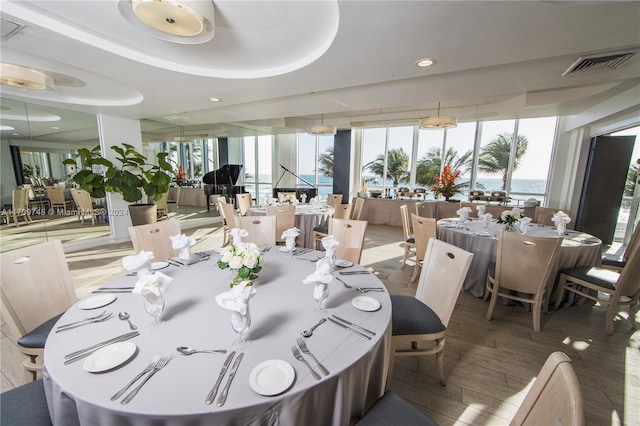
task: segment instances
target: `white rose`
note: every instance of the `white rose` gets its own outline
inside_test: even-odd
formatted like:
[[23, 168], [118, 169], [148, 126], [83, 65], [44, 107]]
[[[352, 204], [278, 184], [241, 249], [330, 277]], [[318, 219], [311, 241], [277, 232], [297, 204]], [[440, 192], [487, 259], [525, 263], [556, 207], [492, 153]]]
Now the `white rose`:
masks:
[[240, 269], [243, 265], [243, 258], [240, 256], [233, 256], [229, 261], [229, 267], [233, 269]]
[[245, 266], [251, 269], [258, 265], [258, 255], [253, 251], [251, 251], [245, 254], [243, 262]]
[[223, 250], [221, 254], [221, 261], [227, 263], [230, 261], [230, 260], [234, 255], [233, 251], [230, 249], [226, 250]]

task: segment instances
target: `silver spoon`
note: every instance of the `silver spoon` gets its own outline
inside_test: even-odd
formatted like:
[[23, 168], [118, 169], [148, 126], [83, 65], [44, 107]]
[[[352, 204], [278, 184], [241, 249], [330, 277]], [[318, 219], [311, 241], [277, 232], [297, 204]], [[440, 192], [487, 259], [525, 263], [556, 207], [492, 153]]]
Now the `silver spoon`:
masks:
[[177, 351], [184, 355], [191, 355], [195, 353], [209, 353], [222, 354], [226, 354], [227, 350], [203, 350], [191, 348], [191, 347], [182, 346], [176, 348]]
[[312, 336], [313, 332], [317, 327], [325, 322], [326, 322], [327, 319], [326, 318], [322, 318], [322, 319], [308, 330], [304, 330], [301, 334], [306, 338]]
[[126, 320], [129, 324], [130, 329], [133, 330], [137, 330], [137, 326], [136, 326], [129, 320], [130, 316], [128, 313], [123, 311], [118, 314], [119, 319], [124, 320]]

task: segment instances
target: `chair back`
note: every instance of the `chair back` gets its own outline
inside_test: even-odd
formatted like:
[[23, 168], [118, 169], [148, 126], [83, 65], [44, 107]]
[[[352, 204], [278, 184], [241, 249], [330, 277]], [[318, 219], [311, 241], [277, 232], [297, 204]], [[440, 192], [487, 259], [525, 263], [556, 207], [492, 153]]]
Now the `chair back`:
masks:
[[557, 264], [562, 238], [550, 238], [521, 235], [514, 232], [500, 231], [498, 238], [496, 269], [496, 285], [502, 288], [533, 294], [539, 294], [547, 283], [551, 272]]
[[453, 245], [432, 237], [429, 241], [415, 297], [431, 308], [438, 316], [445, 327], [447, 326], [472, 260], [473, 254]]
[[237, 218], [239, 226], [247, 231], [249, 235], [247, 237], [243, 237], [243, 241], [248, 242], [252, 242], [260, 247], [270, 247], [275, 246], [276, 240], [276, 216], [242, 216]]
[[362, 209], [364, 202], [364, 198], [358, 197], [356, 197], [352, 211], [352, 214], [351, 219], [354, 220], [360, 220]]
[[335, 208], [337, 205], [342, 204], [343, 200], [343, 194], [329, 194], [327, 198], [327, 204]]
[[437, 232], [436, 219], [432, 218], [426, 218], [420, 217], [412, 213], [411, 216], [411, 220], [413, 227], [416, 250], [416, 262], [423, 261], [430, 241], [432, 238], [437, 239]]
[[630, 256], [633, 250], [636, 246], [640, 245], [640, 224], [637, 224], [635, 230], [630, 238], [624, 253], [623, 255], [623, 259], [627, 260]]
[[[553, 215], [559, 211], [562, 211], [568, 215], [571, 215], [571, 210], [567, 209], [550, 208], [546, 208], [538, 206], [536, 206], [534, 212], [533, 222], [540, 224], [548, 226], [554, 226], [555, 224], [552, 220]], [[569, 225], [566, 226], [569, 228]]]
[[68, 266], [62, 245], [59, 239], [6, 252], [0, 254], [1, 294], [2, 315], [14, 338], [18, 339], [33, 330], [44, 322], [69, 309], [77, 300]]
[[170, 188], [170, 193], [171, 191], [173, 196], [170, 200], [167, 196], [168, 199], [168, 202], [177, 203], [179, 203], [179, 198], [181, 190], [181, 187], [179, 186], [175, 186], [177, 187]]
[[549, 356], [513, 418], [510, 424], [514, 426], [537, 425], [585, 425], [586, 423], [584, 403], [578, 380], [569, 358], [562, 352], [557, 351]]
[[438, 202], [436, 209], [436, 219], [440, 220], [440, 219], [444, 218], [457, 217], [457, 212], [460, 208], [461, 202]]
[[[93, 210], [93, 206], [90, 195], [86, 190], [80, 189], [71, 189], [71, 194], [74, 201], [78, 209], [82, 211], [89, 211]], [[166, 198], [165, 200], [165, 209], [166, 207]]]
[[52, 205], [65, 205], [64, 190], [61, 186], [46, 186], [46, 192], [49, 199]]
[[221, 215], [226, 224], [227, 229], [229, 230], [233, 228], [238, 228], [237, 220], [237, 216], [235, 214], [235, 210], [233, 205], [225, 202], [219, 202], [218, 207]]
[[252, 200], [251, 194], [249, 193], [237, 193], [236, 196], [237, 203], [239, 211], [241, 216], [245, 216], [248, 210], [251, 206]]
[[640, 244], [635, 244], [635, 246], [631, 252], [620, 274], [620, 276], [616, 285], [616, 290], [613, 296], [613, 300], [617, 300], [622, 296], [633, 298], [637, 298], [640, 291]]
[[421, 217], [430, 218], [436, 218], [436, 208], [437, 204], [434, 202], [430, 202], [426, 201], [424, 202], [420, 202], [416, 203], [416, 214]]
[[[29, 188], [19, 188], [12, 190], [12, 210], [20, 210], [24, 211], [28, 208], [29, 196]], [[18, 212], [21, 214], [23, 212]]]
[[295, 211], [296, 207], [293, 205], [281, 205], [273, 206], [269, 205], [271, 206], [267, 206], [267, 215], [276, 217], [276, 241], [284, 241], [281, 237], [283, 232], [295, 226]]
[[339, 245], [336, 250], [336, 256], [349, 260], [355, 263], [360, 263], [361, 256], [364, 238], [368, 222], [366, 221], [343, 219], [337, 219], [333, 218], [329, 220], [329, 231], [339, 243]]
[[404, 239], [404, 241], [406, 241], [410, 238], [411, 234], [411, 228], [409, 220], [409, 214], [407, 205], [401, 205], [400, 208], [401, 217], [403, 229]]
[[153, 252], [153, 261], [161, 261], [173, 258], [179, 254], [178, 250], [173, 249], [170, 237], [181, 233], [180, 222], [177, 220], [167, 220], [151, 224], [134, 226], [128, 228], [133, 245], [134, 251], [138, 254], [141, 250]]
[[334, 206], [334, 213], [333, 217], [339, 219], [350, 219], [353, 205], [351, 204], [338, 204]]

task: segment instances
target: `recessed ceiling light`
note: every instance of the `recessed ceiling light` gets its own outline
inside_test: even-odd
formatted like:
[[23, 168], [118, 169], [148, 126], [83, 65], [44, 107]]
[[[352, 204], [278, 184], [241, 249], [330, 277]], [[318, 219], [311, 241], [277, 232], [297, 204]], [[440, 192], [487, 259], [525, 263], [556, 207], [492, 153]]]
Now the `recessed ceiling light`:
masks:
[[213, 102], [221, 102], [221, 99], [216, 97], [211, 97], [207, 99], [210, 101]]
[[0, 125], [0, 131], [16, 130], [15, 129], [15, 128], [11, 126], [7, 125]]
[[434, 65], [436, 61], [434, 59], [428, 58], [423, 58], [425, 59], [421, 59], [416, 62], [416, 66], [421, 67], [428, 67]]
[[0, 83], [21, 89], [44, 90], [52, 90], [54, 85], [53, 78], [44, 72], [31, 68], [18, 65], [6, 63], [2, 63], [1, 66], [0, 79]]
[[13, 136], [18, 136], [21, 134], [17, 133], [12, 133]]
[[51, 129], [58, 130], [60, 130], [60, 127], [54, 126], [52, 126]]

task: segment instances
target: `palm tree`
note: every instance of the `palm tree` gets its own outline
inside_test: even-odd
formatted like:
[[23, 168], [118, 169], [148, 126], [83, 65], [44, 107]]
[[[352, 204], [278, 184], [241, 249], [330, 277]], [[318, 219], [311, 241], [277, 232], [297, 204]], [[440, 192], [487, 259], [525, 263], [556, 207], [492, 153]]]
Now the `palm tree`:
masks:
[[[435, 184], [435, 180], [440, 174], [441, 168], [441, 149], [436, 147], [430, 149], [422, 158], [418, 160], [416, 168], [416, 183], [429, 187]], [[472, 151], [470, 150], [458, 157], [458, 151], [449, 146], [445, 154], [445, 165], [450, 164], [453, 172], [461, 171], [461, 174], [465, 174], [471, 169], [471, 163]]]
[[633, 196], [634, 191], [637, 180], [640, 183], [638, 179], [640, 176], [638, 173], [639, 171], [640, 159], [638, 159], [635, 165], [633, 163], [629, 169], [625, 186], [624, 195], [627, 196]]
[[[499, 135], [484, 147], [482, 147], [478, 160], [478, 168], [480, 171], [492, 174], [498, 174], [502, 177], [503, 183], [502, 189], [506, 191], [506, 185], [507, 173], [509, 165], [511, 147], [513, 139], [513, 133], [504, 133]], [[528, 147], [528, 139], [523, 135], [518, 135], [516, 142], [516, 151], [513, 166], [514, 171], [519, 165], [523, 156], [524, 156]]]
[[[387, 177], [392, 179], [394, 187], [397, 187], [400, 182], [409, 182], [409, 156], [402, 148], [389, 150], [387, 154]], [[375, 175], [383, 177], [384, 173], [384, 168], [385, 154], [379, 154], [375, 160], [365, 165], [364, 168], [368, 168]]]
[[319, 165], [319, 172], [325, 176], [329, 177], [333, 177], [334, 167], [334, 149], [329, 147], [326, 151], [319, 155], [318, 161]]

